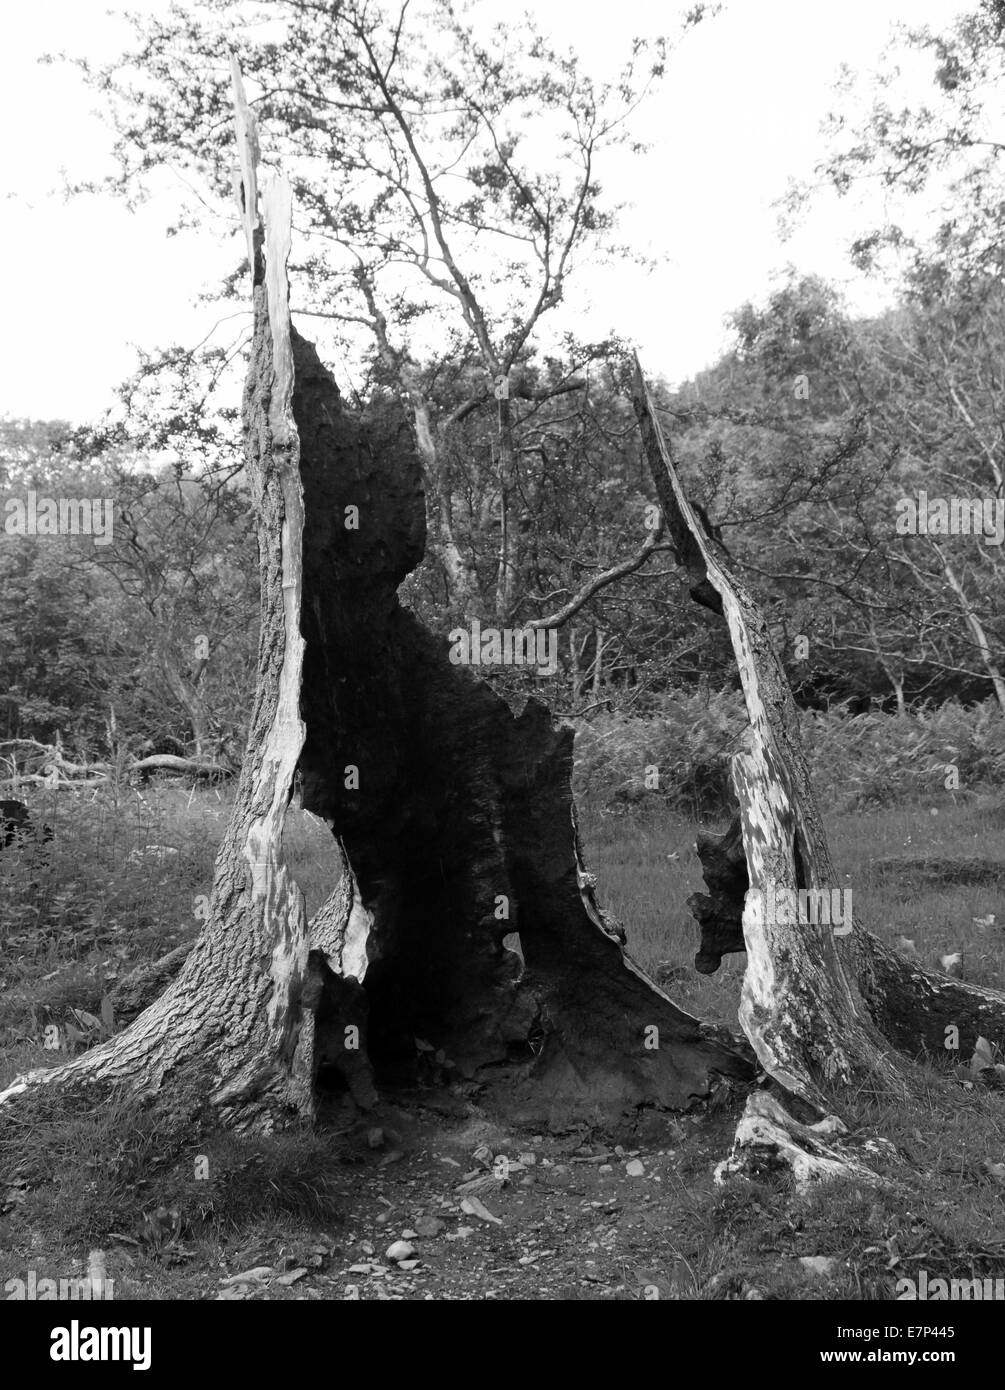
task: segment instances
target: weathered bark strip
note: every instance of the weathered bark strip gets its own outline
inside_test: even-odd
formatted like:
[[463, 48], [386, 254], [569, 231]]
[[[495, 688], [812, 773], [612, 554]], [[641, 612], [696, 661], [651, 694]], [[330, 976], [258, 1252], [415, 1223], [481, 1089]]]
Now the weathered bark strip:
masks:
[[341, 843], [336, 841], [343, 868], [335, 888], [310, 922], [308, 976], [303, 998], [305, 1012], [301, 1066], [310, 1074], [312, 1087], [331, 1089], [331, 1072], [338, 1073], [356, 1103], [365, 1110], [378, 1101], [368, 1047], [369, 1000], [363, 984], [366, 975], [372, 918], [362, 905], [358, 885]]
[[[344, 411], [336, 386], [309, 343], [294, 334], [297, 385], [294, 400], [306, 502], [304, 631], [307, 639], [303, 708], [309, 734], [301, 762], [304, 807], [332, 823], [345, 848], [373, 923], [368, 946], [369, 1044], [378, 1077], [395, 1082], [415, 1074], [417, 1038], [443, 1050], [460, 1073], [474, 1077], [507, 1060], [527, 1068], [523, 1113], [613, 1113], [647, 1103], [678, 1107], [707, 1092], [713, 1072], [750, 1077], [750, 1059], [744, 1050], [679, 1009], [629, 961], [594, 899], [577, 857], [570, 786], [572, 730], [554, 727], [544, 706], [531, 699], [517, 715], [468, 669], [449, 663], [446, 640], [428, 633], [398, 601], [397, 587], [423, 555], [425, 514], [419, 462], [404, 417], [391, 413], [359, 420]], [[526, 968], [501, 943], [513, 930], [519, 932]]]
[[635, 407], [657, 491], [680, 559], [690, 571], [698, 601], [708, 601], [708, 587], [718, 596], [733, 641], [751, 725], [747, 750], [733, 758], [733, 780], [739, 801], [747, 883], [742, 881], [736, 856], [736, 824], [717, 844], [707, 843], [702, 858], [711, 871], [712, 898], [696, 894], [703, 931], [702, 952], [709, 964], [726, 950], [747, 948], [748, 960], [740, 1011], [741, 1022], [768, 1074], [820, 1113], [827, 1111], [820, 1084], [858, 1085], [899, 1093], [913, 1080], [909, 1066], [891, 1056], [891, 1045], [907, 1054], [945, 1045], [944, 1027], [955, 1022], [969, 1046], [979, 1032], [996, 1041], [1005, 1035], [1005, 996], [929, 973], [893, 954], [855, 920], [850, 934], [838, 936], [827, 925], [771, 920], [751, 894], [742, 911], [743, 947], [736, 940], [733, 919], [741, 889], [768, 890], [837, 890], [843, 886], [834, 871], [800, 740], [798, 716], [787, 680], [771, 644], [764, 618], [724, 555], [700, 526], [684, 495], [639, 366], [636, 361]]
[[[38, 1085], [123, 1087], [134, 1094], [156, 1096], [170, 1077], [172, 1102], [183, 1110], [211, 1107], [219, 1118], [239, 1129], [267, 1130], [313, 1110], [309, 1079], [294, 1069], [309, 948], [303, 898], [282, 856], [282, 830], [305, 730], [299, 711], [304, 642], [300, 630], [303, 506], [298, 467], [298, 440], [291, 410], [293, 382], [286, 262], [289, 250], [291, 201], [289, 184], [279, 176], [267, 190], [265, 247], [253, 204], [245, 200], [253, 275], [254, 335], [244, 401], [247, 466], [258, 522], [261, 581], [261, 626], [256, 693], [246, 757], [229, 826], [217, 857], [209, 922], [171, 986], [129, 1029], [70, 1063], [20, 1078], [0, 1096], [0, 1103]], [[256, 159], [253, 121], [236, 73], [235, 93], [245, 175]]]
[[[830, 888], [837, 885], [799, 737], [798, 717], [788, 683], [771, 643], [765, 620], [719, 547], [716, 552], [685, 497], [637, 360], [633, 401], [656, 488], [678, 554], [694, 581], [692, 593], [712, 607], [709, 590], [717, 596], [734, 646], [750, 722], [749, 749], [733, 758], [733, 779], [739, 802], [750, 885], [768, 902], [769, 894], [784, 895], [801, 888]], [[900, 1092], [905, 1081], [867, 1012], [830, 929], [776, 919], [772, 912], [753, 913], [750, 897], [742, 920], [748, 959], [741, 999], [740, 1020], [766, 1072], [822, 1115], [829, 1109], [820, 1088], [822, 1083], [852, 1085], [865, 1081]]]

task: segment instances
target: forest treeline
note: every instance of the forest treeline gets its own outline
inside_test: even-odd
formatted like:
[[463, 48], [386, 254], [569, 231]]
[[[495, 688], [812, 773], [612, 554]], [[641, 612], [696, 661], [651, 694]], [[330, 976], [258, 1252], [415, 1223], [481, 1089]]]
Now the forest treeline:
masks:
[[[995, 465], [1002, 423], [1002, 282], [991, 279], [962, 296], [917, 298], [876, 320], [851, 320], [822, 282], [802, 279], [735, 315], [736, 345], [714, 368], [661, 397], [678, 456], [710, 531], [726, 548], [769, 613], [777, 646], [802, 703], [819, 708], [846, 701], [854, 711], [957, 700], [968, 704], [999, 696], [1005, 613], [1000, 539], [990, 535], [899, 534], [903, 499], [934, 498], [994, 499], [1000, 495]], [[112, 540], [99, 546], [88, 536], [6, 535], [0, 551], [3, 737], [63, 738], [81, 751], [108, 753], [108, 738], [159, 751], [239, 749], [250, 695], [257, 629], [257, 559], [237, 440], [219, 430], [215, 467], [185, 469], [64, 424], [14, 421], [4, 425], [4, 496], [108, 498], [115, 508]], [[594, 363], [581, 388], [539, 404], [513, 395], [518, 457], [514, 599], [505, 611], [498, 610], [497, 424], [490, 412], [470, 414], [451, 434], [436, 482], [449, 501], [452, 535], [473, 582], [466, 604], [454, 602], [436, 523], [441, 497], [429, 497], [428, 559], [407, 586], [409, 602], [443, 635], [472, 619], [517, 628], [533, 622], [558, 629], [559, 670], [549, 677], [516, 667], [480, 668], [509, 689], [538, 692], [566, 716], [598, 710], [651, 714], [676, 690], [716, 692], [733, 685], [730, 654], [715, 619], [692, 603], [659, 526], [628, 393], [628, 363], [613, 348], [609, 361]], [[562, 380], [562, 367], [527, 364], [517, 387], [532, 392], [547, 373]], [[626, 570], [589, 595], [591, 584], [618, 568]]]

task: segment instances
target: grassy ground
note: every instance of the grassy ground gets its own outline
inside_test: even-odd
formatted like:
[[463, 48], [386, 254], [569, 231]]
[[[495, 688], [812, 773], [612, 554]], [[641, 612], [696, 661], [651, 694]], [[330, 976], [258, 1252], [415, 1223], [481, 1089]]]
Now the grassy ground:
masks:
[[[826, 827], [840, 887], [851, 888], [856, 917], [891, 944], [906, 936], [922, 963], [937, 969], [942, 955], [962, 951], [964, 978], [1000, 989], [1005, 981], [1005, 861], [1000, 860], [1005, 808], [990, 798], [933, 812], [930, 806], [911, 806], [828, 817]], [[684, 975], [675, 980], [673, 995], [683, 1004], [703, 1017], [735, 1022], [744, 956], [727, 957], [715, 976], [701, 976], [690, 968], [697, 945], [697, 926], [685, 903], [690, 894], [704, 889], [700, 864], [693, 850], [696, 827], [656, 807], [648, 811], [633, 808], [629, 815], [584, 806], [580, 815], [588, 864], [597, 874], [606, 902], [629, 928], [629, 948], [646, 969], [686, 967]], [[1000, 882], [953, 882], [950, 864], [925, 874], [910, 863], [883, 868], [883, 860], [965, 861], [977, 858], [1003, 862]], [[982, 928], [973, 921], [996, 914], [997, 925]]]
[[[1005, 1274], [1005, 1187], [987, 1167], [1005, 1161], [1005, 1103], [997, 1093], [948, 1081], [933, 1069], [928, 1100], [911, 1108], [862, 1104], [855, 1119], [860, 1129], [893, 1139], [899, 1158], [883, 1161], [901, 1186], [882, 1193], [856, 1184], [798, 1199], [782, 1184], [712, 1185], [712, 1166], [728, 1149], [736, 1113], [727, 1096], [683, 1120], [653, 1116], [632, 1134], [526, 1134], [502, 1131], [453, 1094], [392, 1097], [366, 1125], [336, 1109], [321, 1132], [253, 1142], [172, 1132], [152, 1113], [116, 1104], [77, 1112], [50, 1101], [0, 1128], [0, 1278], [80, 1274], [90, 1248], [105, 1248], [119, 1297], [215, 1297], [226, 1286], [246, 1297], [385, 1298], [644, 1297], [655, 1286], [663, 1297], [891, 1297], [895, 1279], [924, 1267], [932, 1278]], [[0, 857], [0, 1082], [61, 1057], [42, 1046], [47, 1023], [74, 1030], [71, 1047], [85, 1047], [102, 1036], [101, 1001], [118, 976], [196, 934], [196, 898], [209, 891], [214, 853], [229, 814], [225, 793], [162, 786], [122, 793], [38, 795], [31, 809], [57, 831], [49, 848]], [[909, 937], [926, 965], [961, 950], [965, 977], [1000, 987], [1005, 977], [1005, 933], [973, 918], [1005, 920], [1000, 883], [960, 881], [952, 861], [999, 858], [1003, 813], [990, 801], [932, 811], [928, 805], [836, 818], [828, 825], [836, 866], [862, 920], [891, 940]], [[684, 899], [703, 885], [692, 847], [696, 827], [653, 809], [614, 816], [586, 807], [581, 811], [587, 855], [608, 904], [628, 926], [631, 951], [651, 970], [684, 970], [670, 992], [697, 1015], [735, 1021], [743, 957], [731, 957], [712, 978], [690, 970], [697, 934]], [[313, 911], [331, 887], [332, 858], [323, 826], [296, 812], [287, 831], [287, 851]], [[535, 1156], [482, 1197], [501, 1225], [464, 1213], [457, 1184], [500, 1154], [516, 1164], [523, 1152]], [[391, 1241], [416, 1228], [417, 1268], [403, 1272], [383, 1256]], [[809, 1276], [798, 1261], [804, 1255], [835, 1258], [828, 1277]], [[235, 1287], [219, 1280], [255, 1266], [268, 1272]], [[883, 863], [921, 859], [938, 871]]]

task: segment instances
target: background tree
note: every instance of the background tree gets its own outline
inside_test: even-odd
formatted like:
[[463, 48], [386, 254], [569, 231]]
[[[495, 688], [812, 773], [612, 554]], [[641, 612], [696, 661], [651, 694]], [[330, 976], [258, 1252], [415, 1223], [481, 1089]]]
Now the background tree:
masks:
[[[129, 198], [140, 198], [146, 176], [166, 164], [188, 171], [222, 197], [231, 189], [226, 48], [235, 34], [268, 156], [290, 171], [298, 215], [296, 312], [332, 325], [338, 345], [362, 358], [365, 383], [386, 387], [408, 403], [424, 465], [432, 552], [455, 611], [477, 609], [508, 622], [521, 595], [535, 526], [527, 505], [525, 428], [534, 431], [538, 403], [584, 389], [583, 368], [607, 355], [607, 345], [568, 343], [543, 371], [532, 366], [545, 321], [562, 304], [569, 279], [588, 260], [619, 251], [610, 240], [617, 210], [604, 197], [599, 177], [604, 161], [641, 152], [630, 136], [630, 117], [664, 67], [667, 44], [634, 44], [623, 76], [613, 83], [594, 83], [574, 56], [560, 53], [529, 23], [475, 27], [444, 0], [390, 8], [350, 2], [333, 7], [285, 1], [251, 10], [234, 0], [208, 0], [175, 9], [169, 19], [137, 18], [138, 47], [103, 68], [82, 67], [108, 100], [116, 127], [119, 170], [110, 185]], [[449, 437], [476, 412], [492, 417], [491, 449], [480, 458], [459, 461]], [[685, 31], [704, 17], [700, 4], [683, 21]]]

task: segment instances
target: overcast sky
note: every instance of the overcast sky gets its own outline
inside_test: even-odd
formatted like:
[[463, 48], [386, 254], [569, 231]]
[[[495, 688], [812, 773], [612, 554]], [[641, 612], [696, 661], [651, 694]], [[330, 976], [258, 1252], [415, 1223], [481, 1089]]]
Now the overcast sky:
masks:
[[[791, 241], [780, 242], [774, 205], [791, 176], [807, 176], [824, 149], [819, 130], [841, 62], [863, 71], [874, 66], [895, 20], [944, 28], [967, 6], [958, 0], [844, 0], [841, 5], [815, 6], [804, 0], [732, 0], [720, 17], [689, 35], [662, 89], [640, 117], [635, 129], [653, 145], [642, 179], [620, 188], [616, 172], [607, 176], [613, 192], [635, 202], [620, 227], [620, 239], [669, 259], [650, 275], [626, 263], [591, 276], [585, 293], [571, 301], [581, 336], [599, 337], [614, 329], [635, 342], [650, 373], [678, 381], [712, 362], [724, 344], [724, 316], [744, 300], [763, 298], [787, 262], [842, 284], [852, 307], [865, 312], [880, 305], [879, 290], [851, 276], [845, 252], [851, 237], [883, 215], [877, 202], [845, 205], [824, 197]], [[0, 179], [5, 329], [0, 340], [0, 415], [89, 420], [111, 404], [114, 387], [136, 367], [135, 349], [201, 340], [218, 314], [194, 302], [199, 291], [232, 270], [241, 246], [210, 231], [165, 239], [172, 204], [163, 198], [131, 214], [112, 198], [92, 196], [62, 200], [60, 170], [79, 178], [109, 170], [110, 131], [93, 112], [99, 100], [66, 65], [38, 66], [38, 54], [57, 48], [97, 58], [112, 56], [122, 44], [122, 22], [106, 16], [109, 0], [47, 0], [10, 9], [5, 22], [5, 82], [0, 90], [0, 126], [5, 133]], [[653, 35], [671, 29], [672, 4], [658, 0], [534, 0], [537, 20], [599, 69], [636, 34]], [[164, 13], [164, 0], [130, 0], [127, 9]]]

